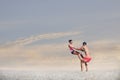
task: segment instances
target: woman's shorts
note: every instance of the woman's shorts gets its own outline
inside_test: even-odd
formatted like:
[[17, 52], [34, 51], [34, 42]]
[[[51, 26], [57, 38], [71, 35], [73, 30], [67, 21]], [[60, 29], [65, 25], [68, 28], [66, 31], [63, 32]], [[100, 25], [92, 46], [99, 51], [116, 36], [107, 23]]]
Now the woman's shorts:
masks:
[[91, 58], [89, 57], [85, 57], [82, 59], [86, 62], [90, 62], [91, 60]]

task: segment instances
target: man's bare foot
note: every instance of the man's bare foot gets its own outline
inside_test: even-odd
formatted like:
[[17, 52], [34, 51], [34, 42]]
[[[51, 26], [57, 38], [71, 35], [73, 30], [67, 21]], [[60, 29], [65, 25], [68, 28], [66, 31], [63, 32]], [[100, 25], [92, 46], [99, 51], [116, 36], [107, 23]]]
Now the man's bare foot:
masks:
[[83, 72], [83, 69], [81, 69], [81, 72]]

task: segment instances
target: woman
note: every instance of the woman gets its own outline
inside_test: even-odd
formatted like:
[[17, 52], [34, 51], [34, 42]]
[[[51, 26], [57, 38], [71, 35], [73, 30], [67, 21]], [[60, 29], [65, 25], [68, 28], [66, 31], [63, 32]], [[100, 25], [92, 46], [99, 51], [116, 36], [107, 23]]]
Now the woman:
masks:
[[[82, 65], [83, 59], [83, 55], [79, 52], [75, 50], [78, 49], [74, 47], [73, 44], [72, 40], [67, 41], [69, 42], [68, 46], [70, 50], [71, 54], [76, 55], [77, 55], [80, 61], [81, 61], [81, 65]], [[83, 70], [81, 66], [81, 72]]]

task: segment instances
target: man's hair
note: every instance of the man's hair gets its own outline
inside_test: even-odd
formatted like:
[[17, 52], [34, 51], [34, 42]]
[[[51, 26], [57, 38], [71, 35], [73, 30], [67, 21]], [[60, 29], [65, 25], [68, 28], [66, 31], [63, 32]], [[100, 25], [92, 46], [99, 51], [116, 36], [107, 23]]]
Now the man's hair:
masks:
[[68, 40], [69, 44], [72, 40]]
[[83, 42], [83, 45], [87, 45], [87, 43], [85, 42]]

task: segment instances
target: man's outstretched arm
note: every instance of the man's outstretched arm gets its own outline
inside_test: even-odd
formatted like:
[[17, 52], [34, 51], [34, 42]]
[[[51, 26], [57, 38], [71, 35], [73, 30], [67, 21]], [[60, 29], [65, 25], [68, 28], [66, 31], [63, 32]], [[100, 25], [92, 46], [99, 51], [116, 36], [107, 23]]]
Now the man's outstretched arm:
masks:
[[74, 49], [82, 51], [83, 49], [83, 47], [79, 47], [81, 48], [76, 48]]

